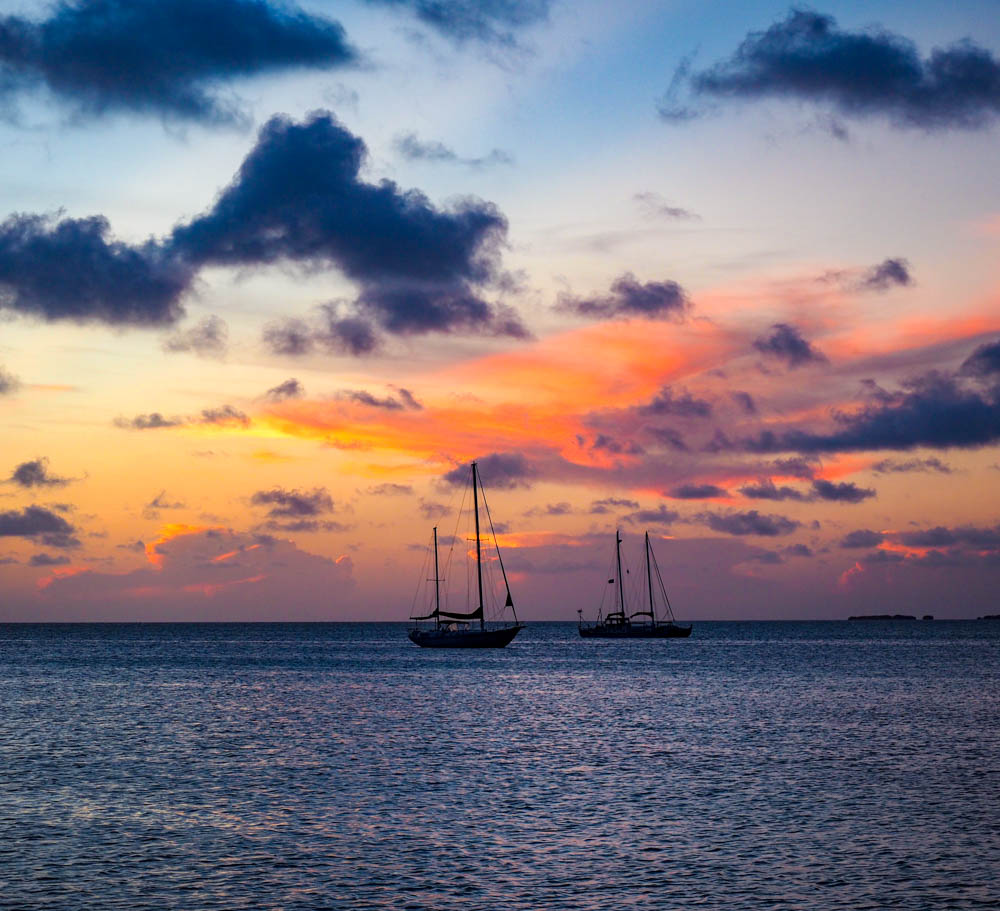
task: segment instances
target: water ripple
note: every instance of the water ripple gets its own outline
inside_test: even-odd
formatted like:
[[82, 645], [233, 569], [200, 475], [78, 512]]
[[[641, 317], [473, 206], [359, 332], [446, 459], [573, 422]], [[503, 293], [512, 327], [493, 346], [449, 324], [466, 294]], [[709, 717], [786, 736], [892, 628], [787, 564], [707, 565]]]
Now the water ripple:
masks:
[[692, 640], [642, 643], [581, 642], [570, 625], [536, 624], [503, 653], [449, 653], [414, 649], [398, 625], [12, 626], [0, 628], [0, 907], [40, 909], [478, 909], [886, 909], [970, 909], [996, 906], [1000, 861], [999, 632], [989, 625], [936, 623], [900, 626], [843, 624], [701, 624]]

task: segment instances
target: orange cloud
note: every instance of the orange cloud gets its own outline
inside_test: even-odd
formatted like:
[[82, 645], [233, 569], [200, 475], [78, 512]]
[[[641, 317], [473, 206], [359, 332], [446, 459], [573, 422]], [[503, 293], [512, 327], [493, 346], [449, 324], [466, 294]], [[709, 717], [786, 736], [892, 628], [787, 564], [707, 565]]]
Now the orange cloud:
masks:
[[211, 563], [221, 563], [247, 552], [252, 551], [260, 547], [260, 544], [253, 544], [241, 550], [234, 550], [217, 556], [211, 559]]
[[221, 526], [202, 526], [179, 523], [168, 523], [162, 527], [159, 537], [152, 541], [146, 543], [145, 550], [149, 563], [158, 568], [163, 568], [163, 554], [159, 552], [159, 547], [180, 536], [198, 534], [212, 529], [219, 530]]
[[392, 411], [375, 409], [348, 401], [289, 401], [270, 407], [259, 419], [259, 424], [275, 434], [318, 439], [337, 449], [401, 454], [434, 465], [454, 459], [465, 460], [491, 451], [548, 449], [577, 464], [604, 464], [607, 454], [589, 452], [576, 445], [576, 437], [589, 433], [584, 417], [599, 409], [627, 407], [652, 396], [664, 384], [703, 372], [729, 355], [734, 344], [712, 324], [704, 322], [683, 326], [639, 320], [594, 325], [547, 337], [527, 349], [491, 355], [451, 367], [421, 379], [425, 405], [422, 411]]
[[865, 569], [860, 562], [855, 562], [853, 566], [848, 569], [841, 574], [838, 579], [838, 586], [842, 588], [848, 587], [854, 578], [865, 573]]
[[49, 575], [39, 578], [36, 582], [38, 589], [47, 589], [55, 580], [92, 572], [92, 568], [85, 565], [67, 566], [54, 568]]
[[221, 592], [236, 586], [258, 583], [267, 578], [267, 575], [262, 573], [250, 577], [219, 583], [194, 583], [183, 586], [181, 590], [186, 593], [196, 593], [204, 595], [206, 597], [212, 597]]

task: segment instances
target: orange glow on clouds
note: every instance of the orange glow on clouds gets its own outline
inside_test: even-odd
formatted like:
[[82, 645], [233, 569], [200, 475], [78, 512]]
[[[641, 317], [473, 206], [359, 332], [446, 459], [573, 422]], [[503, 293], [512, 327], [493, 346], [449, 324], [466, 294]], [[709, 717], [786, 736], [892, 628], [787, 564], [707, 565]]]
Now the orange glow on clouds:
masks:
[[277, 434], [318, 439], [338, 449], [400, 453], [424, 462], [441, 464], [449, 456], [463, 461], [489, 451], [550, 449], [558, 452], [570, 462], [599, 465], [608, 461], [608, 454], [586, 451], [575, 445], [576, 437], [591, 433], [582, 419], [598, 409], [628, 407], [653, 396], [664, 384], [704, 371], [729, 353], [733, 343], [711, 323], [699, 322], [684, 326], [640, 320], [592, 325], [542, 339], [529, 348], [497, 354], [454, 366], [421, 379], [427, 391], [422, 411], [388, 411], [341, 400], [291, 401], [270, 407], [257, 422]]
[[818, 465], [814, 473], [816, 478], [831, 481], [859, 473], [868, 469], [875, 463], [876, 459], [872, 457], [868, 457], [849, 455], [838, 455], [834, 456], [828, 456], [822, 464]]
[[865, 570], [860, 562], [855, 562], [853, 566], [843, 572], [838, 579], [838, 586], [842, 588], [847, 588], [856, 577], [864, 574]]
[[92, 572], [92, 568], [85, 565], [78, 566], [67, 566], [54, 568], [49, 575], [39, 578], [36, 582], [37, 589], [47, 589], [55, 580], [70, 577], [81, 574]]
[[225, 553], [212, 558], [211, 563], [221, 563], [231, 559], [243, 553], [254, 550], [260, 547], [260, 544], [253, 544], [242, 550], [236, 550]]
[[206, 597], [211, 597], [222, 591], [238, 586], [257, 583], [267, 578], [267, 574], [258, 574], [251, 577], [219, 583], [201, 583], [189, 584], [182, 587], [182, 591], [186, 593], [194, 593], [201, 594]]
[[161, 528], [160, 536], [154, 540], [145, 544], [145, 552], [149, 563], [159, 569], [163, 567], [163, 555], [158, 551], [159, 547], [180, 536], [196, 534], [212, 529], [220, 530], [221, 526], [203, 526], [180, 523], [168, 523]]
[[707, 370], [726, 358], [735, 344], [713, 324], [702, 320], [683, 325], [637, 319], [596, 324], [544, 337], [529, 348], [504, 352], [453, 367], [442, 372], [436, 379], [452, 389], [472, 391], [488, 401], [506, 397], [563, 410], [582, 411], [626, 406], [655, 393], [663, 384]]

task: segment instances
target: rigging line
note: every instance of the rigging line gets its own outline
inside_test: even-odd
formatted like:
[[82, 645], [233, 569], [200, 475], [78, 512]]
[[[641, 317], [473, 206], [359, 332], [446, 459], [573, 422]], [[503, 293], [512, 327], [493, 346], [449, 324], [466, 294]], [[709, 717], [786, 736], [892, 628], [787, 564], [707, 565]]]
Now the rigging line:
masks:
[[672, 623], [675, 619], [671, 604], [665, 588], [657, 561], [651, 550], [651, 559], [652, 565], [655, 570], [660, 589], [663, 595], [669, 619]]
[[421, 572], [418, 578], [411, 605], [410, 618], [414, 617], [417, 600], [419, 596], [421, 587], [425, 583], [421, 581], [426, 575], [429, 558], [429, 551], [425, 550], [423, 563], [421, 568]]
[[[493, 537], [496, 548], [497, 556], [504, 581], [508, 598], [515, 622], [517, 622], [517, 617], [510, 591], [509, 582], [507, 578], [495, 531], [493, 525], [488, 503], [485, 496], [485, 492], [483, 492], [483, 501], [486, 511], [491, 533]], [[480, 474], [480, 486], [482, 486], [482, 480]]]
[[[458, 534], [468, 492], [467, 488], [463, 486], [462, 491], [462, 498], [456, 515], [455, 526], [451, 537], [451, 541], [445, 561], [445, 578], [451, 578], [452, 565], [455, 546], [460, 539]], [[446, 606], [449, 604], [450, 594], [450, 588], [446, 587], [444, 595], [444, 599]], [[453, 504], [456, 495], [452, 495], [451, 504]]]

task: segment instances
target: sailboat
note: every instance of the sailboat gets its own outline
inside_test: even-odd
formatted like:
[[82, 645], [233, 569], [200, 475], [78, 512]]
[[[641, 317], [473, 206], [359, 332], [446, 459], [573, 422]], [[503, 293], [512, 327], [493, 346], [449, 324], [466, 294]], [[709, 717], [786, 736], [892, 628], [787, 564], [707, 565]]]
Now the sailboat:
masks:
[[[582, 609], [578, 611], [578, 628], [580, 636], [586, 638], [685, 638], [691, 635], [692, 625], [682, 626], [675, 622], [674, 616], [650, 542], [648, 530], [645, 535], [645, 561], [648, 601], [648, 609], [628, 612], [626, 606], [624, 579], [622, 573], [621, 547], [622, 541], [620, 531], [616, 530], [616, 577], [608, 581], [617, 584], [617, 608], [604, 615], [599, 614], [595, 624], [585, 624], [582, 618]], [[654, 571], [665, 608], [665, 619], [658, 619], [654, 605], [653, 575]]]
[[[517, 618], [507, 576], [497, 546], [496, 555], [506, 591], [504, 610], [510, 608], [514, 623], [487, 624], [484, 597], [482, 541], [480, 531], [479, 500], [481, 489], [476, 462], [471, 462], [471, 472], [475, 526], [475, 559], [478, 603], [471, 611], [457, 612], [442, 606], [440, 585], [442, 581], [439, 564], [437, 526], [433, 530], [434, 577], [434, 592], [433, 610], [420, 616], [410, 616], [414, 624], [408, 634], [410, 640], [421, 647], [442, 648], [502, 648], [509, 644], [524, 626]], [[482, 497], [494, 543], [496, 539], [484, 491]], [[433, 620], [433, 626], [421, 626], [420, 623]]]

